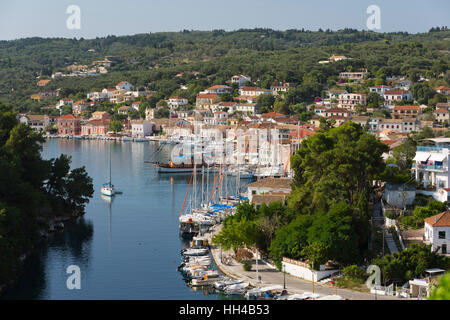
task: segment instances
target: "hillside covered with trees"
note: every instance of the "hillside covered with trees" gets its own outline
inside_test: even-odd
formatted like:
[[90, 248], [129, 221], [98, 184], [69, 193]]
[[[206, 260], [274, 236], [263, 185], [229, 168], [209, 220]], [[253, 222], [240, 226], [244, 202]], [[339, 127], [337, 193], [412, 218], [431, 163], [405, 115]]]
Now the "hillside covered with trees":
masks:
[[[89, 65], [108, 56], [115, 56], [121, 61], [111, 67], [107, 74], [96, 77], [70, 78], [60, 78], [52, 81], [44, 90], [61, 89], [61, 96], [85, 100], [87, 92], [110, 87], [124, 79], [140, 88], [157, 91], [161, 100], [175, 94], [188, 98], [192, 104], [198, 92], [211, 85], [225, 83], [233, 74], [249, 74], [261, 88], [269, 88], [274, 81], [294, 82], [300, 85], [287, 97], [290, 103], [311, 102], [317, 97], [324, 96], [324, 90], [337, 84], [339, 72], [367, 69], [374, 78], [373, 84], [383, 84], [387, 76], [405, 75], [415, 82], [420, 76], [432, 78], [431, 86], [448, 84], [450, 80], [448, 69], [450, 62], [450, 30], [442, 30], [413, 35], [406, 33], [378, 33], [348, 29], [337, 31], [330, 30], [314, 32], [302, 30], [277, 31], [269, 29], [243, 29], [231, 32], [221, 30], [142, 34], [131, 36], [111, 37], [91, 39], [51, 39], [33, 38], [0, 42], [0, 100], [21, 111], [30, 110], [37, 112], [50, 101], [33, 102], [29, 97], [38, 91], [36, 85], [37, 79], [48, 79], [53, 72], [63, 71], [72, 64]], [[320, 60], [328, 59], [331, 55], [344, 55], [352, 59], [326, 64], [318, 64]], [[180, 90], [180, 85], [188, 85], [188, 90]], [[196, 77], [189, 72], [200, 72]], [[174, 77], [181, 72], [185, 74], [181, 77]]]

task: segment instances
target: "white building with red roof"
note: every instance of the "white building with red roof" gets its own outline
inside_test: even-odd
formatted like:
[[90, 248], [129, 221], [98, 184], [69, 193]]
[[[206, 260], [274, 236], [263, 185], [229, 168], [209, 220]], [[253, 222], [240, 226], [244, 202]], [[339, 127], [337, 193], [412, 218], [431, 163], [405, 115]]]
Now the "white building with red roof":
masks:
[[126, 81], [122, 81], [120, 82], [116, 85], [116, 89], [119, 90], [123, 90], [130, 91], [134, 90], [134, 86], [128, 82]]
[[208, 88], [203, 92], [201, 93], [210, 94], [219, 94], [230, 93], [234, 90], [230, 87], [225, 85], [215, 85]]
[[171, 110], [186, 106], [189, 102], [187, 101], [189, 100], [178, 96], [174, 96], [174, 97], [169, 98], [168, 104]]
[[392, 108], [392, 106], [396, 105], [397, 102], [404, 100], [408, 101], [413, 100], [412, 94], [410, 91], [404, 90], [386, 90], [383, 96], [385, 100], [385, 106]]
[[239, 94], [242, 96], [256, 96], [256, 97], [262, 94], [270, 94], [273, 92], [270, 90], [266, 89], [262, 89], [258, 87], [250, 87], [246, 86], [239, 89]]
[[441, 124], [445, 123], [445, 122], [449, 123], [450, 121], [450, 113], [448, 109], [442, 108], [440, 108], [434, 111], [435, 121]]
[[431, 250], [433, 251], [438, 250], [438, 253], [445, 254], [449, 254], [448, 249], [450, 245], [450, 211], [446, 211], [437, 215], [424, 219], [424, 242], [427, 244], [432, 246]]

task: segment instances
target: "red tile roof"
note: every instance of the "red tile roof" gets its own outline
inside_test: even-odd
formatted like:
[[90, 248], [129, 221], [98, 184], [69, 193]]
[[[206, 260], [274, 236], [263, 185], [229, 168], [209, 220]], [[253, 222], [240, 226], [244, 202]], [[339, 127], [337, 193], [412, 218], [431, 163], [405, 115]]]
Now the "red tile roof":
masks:
[[212, 99], [220, 99], [220, 97], [218, 95], [214, 94], [198, 94], [197, 98]]
[[450, 211], [446, 211], [437, 215], [424, 219], [424, 221], [427, 225], [428, 224], [433, 227], [450, 227]]
[[399, 95], [408, 94], [409, 92], [410, 91], [400, 90], [390, 90], [385, 92], [385, 95]]
[[414, 110], [419, 111], [420, 109], [420, 107], [418, 106], [394, 106], [394, 110]]
[[282, 117], [286, 117], [286, 115], [279, 113], [274, 112], [270, 112], [268, 113], [262, 114], [261, 117], [266, 118]]
[[69, 115], [62, 116], [57, 119], [80, 119], [80, 118], [75, 116], [71, 114], [67, 114]]
[[229, 87], [225, 85], [215, 85], [206, 89], [207, 90], [215, 90], [219, 89], [223, 87]]
[[302, 139], [311, 136], [312, 136], [316, 133], [306, 129], [300, 129], [298, 133], [298, 131], [294, 131], [290, 133], [290, 138], [297, 138], [299, 135], [300, 139]]

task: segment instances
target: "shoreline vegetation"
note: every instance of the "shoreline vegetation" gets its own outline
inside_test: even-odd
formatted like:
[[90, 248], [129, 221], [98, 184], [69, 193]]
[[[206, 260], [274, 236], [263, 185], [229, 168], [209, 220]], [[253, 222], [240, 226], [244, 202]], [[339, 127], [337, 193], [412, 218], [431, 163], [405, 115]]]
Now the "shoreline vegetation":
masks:
[[9, 286], [15, 282], [20, 274], [26, 259], [42, 239], [55, 229], [63, 228], [65, 222], [75, 220], [84, 214], [85, 205], [94, 194], [92, 179], [88, 175], [84, 167], [71, 169], [70, 164], [72, 159], [64, 154], [55, 159], [45, 160], [41, 157], [42, 144], [45, 140], [42, 135], [36, 133], [26, 125], [18, 123], [15, 112], [11, 108], [0, 104], [0, 257], [0, 295]]

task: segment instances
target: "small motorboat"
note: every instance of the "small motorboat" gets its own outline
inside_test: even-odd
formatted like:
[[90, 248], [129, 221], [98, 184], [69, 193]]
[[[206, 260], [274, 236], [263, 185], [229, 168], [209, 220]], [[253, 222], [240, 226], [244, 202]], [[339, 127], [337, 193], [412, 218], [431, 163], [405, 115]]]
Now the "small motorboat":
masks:
[[227, 286], [224, 290], [225, 293], [229, 295], [243, 295], [245, 294], [248, 287], [249, 287], [249, 283], [247, 282], [243, 282], [243, 283], [231, 285]]
[[206, 248], [190, 248], [182, 251], [182, 255], [185, 256], [204, 256], [208, 254], [208, 249]]
[[221, 281], [216, 281], [213, 285], [214, 288], [221, 291], [225, 289], [228, 286], [239, 284], [240, 284], [244, 281], [242, 280], [235, 280], [228, 278]]

